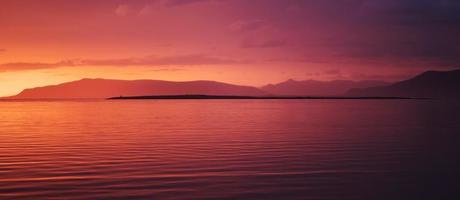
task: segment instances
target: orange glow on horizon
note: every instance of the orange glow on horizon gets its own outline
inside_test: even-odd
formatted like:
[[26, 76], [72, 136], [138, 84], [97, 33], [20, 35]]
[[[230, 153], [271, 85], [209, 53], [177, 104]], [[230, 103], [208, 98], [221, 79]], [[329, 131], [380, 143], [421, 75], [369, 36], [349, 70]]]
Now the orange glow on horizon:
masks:
[[[410, 24], [403, 30], [398, 29], [375, 9], [380, 7], [392, 10], [391, 6], [382, 1], [376, 5], [369, 5], [365, 2], [333, 3], [322, 1], [312, 4], [308, 1], [293, 4], [289, 1], [272, 1], [258, 4], [245, 1], [125, 1], [26, 1], [5, 0], [0, 3], [0, 79], [4, 84], [0, 89], [0, 96], [14, 95], [24, 89], [86, 78], [137, 79], [155, 79], [175, 81], [210, 80], [244, 85], [257, 86], [284, 81], [288, 79], [305, 80], [374, 80], [397, 81], [430, 69], [452, 69], [456, 67], [459, 49], [450, 44], [457, 44], [457, 28], [449, 24], [442, 24], [442, 31], [430, 32], [439, 28], [432, 28], [420, 31], [419, 23]], [[451, 52], [441, 56], [438, 52]], [[435, 19], [440, 22], [449, 21]]]

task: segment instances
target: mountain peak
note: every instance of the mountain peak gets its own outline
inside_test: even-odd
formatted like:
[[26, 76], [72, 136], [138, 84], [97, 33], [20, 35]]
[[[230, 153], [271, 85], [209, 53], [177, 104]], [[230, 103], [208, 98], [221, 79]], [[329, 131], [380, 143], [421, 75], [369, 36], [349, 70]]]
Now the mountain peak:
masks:
[[343, 95], [347, 91], [352, 88], [363, 88], [367, 87], [387, 85], [388, 83], [381, 81], [363, 81], [339, 80], [327, 81], [311, 80], [307, 80], [299, 81], [292, 79], [287, 79], [289, 80], [276, 84], [270, 84], [262, 87], [262, 89], [272, 94], [291, 96], [336, 96]]
[[427, 71], [422, 73], [418, 75], [413, 78], [403, 81], [395, 83], [391, 85], [384, 87], [374, 87], [362, 89], [354, 89], [350, 90], [347, 94], [351, 96], [397, 96], [402, 97], [425, 98], [460, 98], [460, 94], [457, 89], [460, 88], [460, 70], [453, 70], [451, 71]]
[[27, 89], [23, 90], [20, 94], [9, 98], [24, 99], [36, 99], [40, 98], [55, 99], [95, 98], [106, 98], [123, 95], [124, 96], [137, 96], [160, 95], [183, 95], [190, 94], [213, 95], [229, 95], [252, 96], [261, 96], [267, 94], [263, 91], [254, 87], [236, 85], [212, 81], [196, 81], [180, 82], [149, 80], [120, 80], [83, 78], [85, 79], [49, 86]]

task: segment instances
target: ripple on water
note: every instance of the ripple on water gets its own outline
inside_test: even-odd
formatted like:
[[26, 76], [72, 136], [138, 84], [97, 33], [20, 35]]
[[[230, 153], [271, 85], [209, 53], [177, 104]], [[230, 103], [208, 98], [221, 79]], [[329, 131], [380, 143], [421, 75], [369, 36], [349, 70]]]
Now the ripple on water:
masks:
[[[408, 101], [272, 100], [231, 100], [207, 101], [186, 100], [182, 101], [94, 101], [48, 102], [44, 101], [0, 102], [0, 198], [13, 199], [209, 199], [427, 199], [447, 197], [457, 187], [456, 178], [460, 173], [458, 153], [460, 122], [460, 106], [443, 104], [438, 102]], [[446, 119], [446, 111], [452, 116]]]

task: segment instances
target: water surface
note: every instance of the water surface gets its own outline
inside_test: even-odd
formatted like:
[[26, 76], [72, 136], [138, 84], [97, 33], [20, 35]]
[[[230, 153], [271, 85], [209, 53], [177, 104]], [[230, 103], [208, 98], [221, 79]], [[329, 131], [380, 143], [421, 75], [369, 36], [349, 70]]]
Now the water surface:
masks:
[[243, 199], [455, 199], [460, 171], [459, 153], [460, 135], [460, 105], [452, 102], [405, 100], [154, 100], [112, 101], [98, 100], [94, 101], [0, 101], [0, 199]]

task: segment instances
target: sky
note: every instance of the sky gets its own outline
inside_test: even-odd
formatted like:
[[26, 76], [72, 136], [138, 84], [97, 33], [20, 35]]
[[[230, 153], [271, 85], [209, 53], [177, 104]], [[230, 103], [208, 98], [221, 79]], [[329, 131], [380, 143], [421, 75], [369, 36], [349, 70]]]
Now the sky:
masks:
[[86, 78], [135, 79], [153, 79], [179, 81], [194, 80], [212, 80], [245, 85], [260, 86], [289, 79], [304, 80], [310, 79], [321, 80], [377, 80], [396, 81], [404, 79], [426, 70], [446, 70], [460, 68], [460, 1], [456, 0], [123, 0], [1, 0], [0, 8], [0, 96], [14, 95], [24, 89]]

